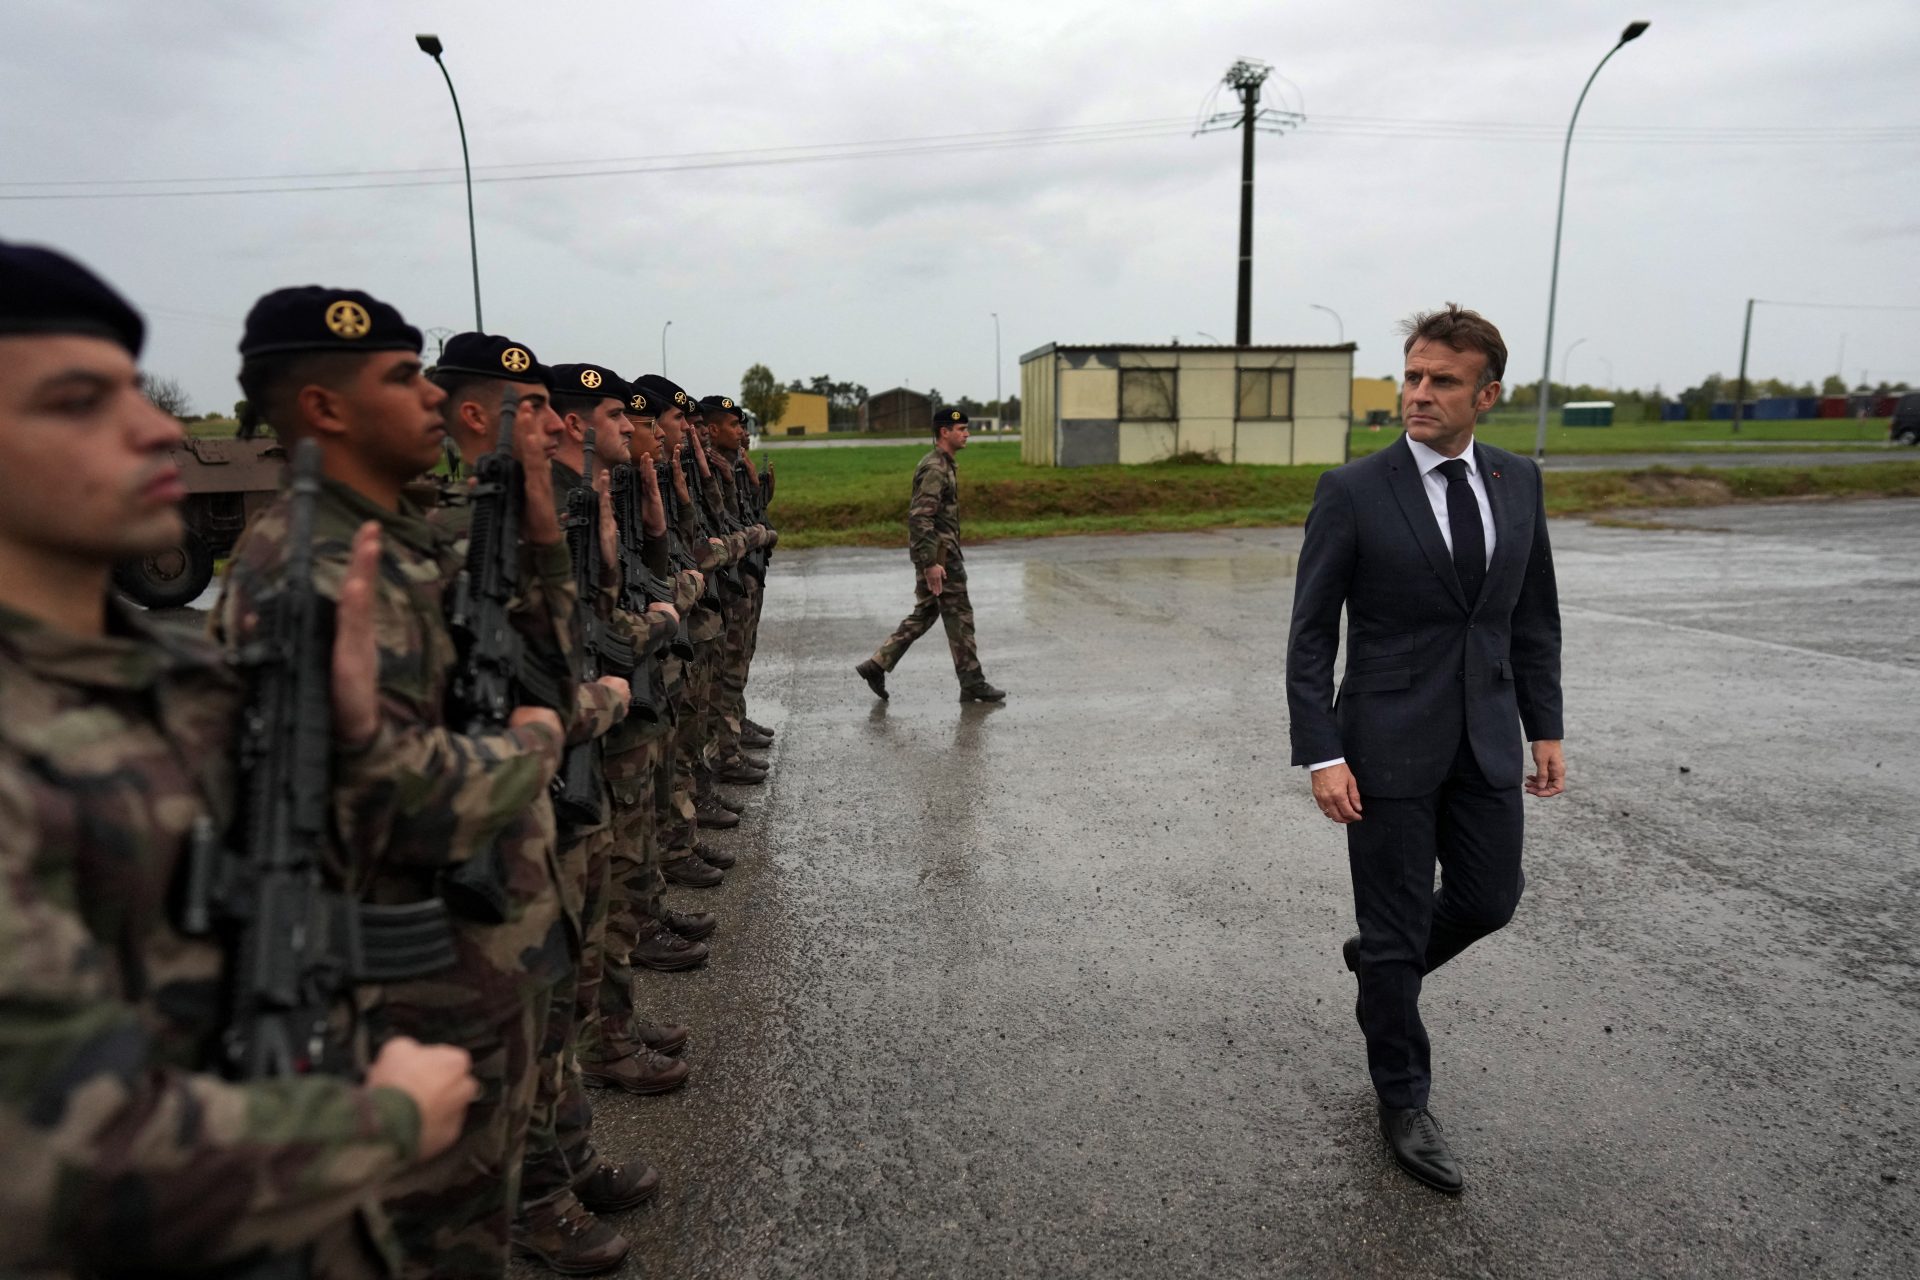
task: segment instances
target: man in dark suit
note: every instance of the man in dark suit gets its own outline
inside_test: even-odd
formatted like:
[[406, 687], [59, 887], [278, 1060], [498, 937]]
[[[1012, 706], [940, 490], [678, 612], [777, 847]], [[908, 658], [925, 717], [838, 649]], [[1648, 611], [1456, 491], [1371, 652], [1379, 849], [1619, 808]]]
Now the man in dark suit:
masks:
[[[1462, 1189], [1460, 1168], [1428, 1109], [1431, 1055], [1417, 1005], [1424, 976], [1509, 920], [1522, 894], [1522, 729], [1534, 757], [1523, 791], [1543, 799], [1564, 790], [1559, 610], [1538, 467], [1525, 458], [1473, 441], [1474, 424], [1499, 398], [1507, 351], [1497, 329], [1477, 313], [1451, 305], [1405, 322], [1404, 437], [1380, 452], [1322, 475], [1307, 523], [1297, 578], [1286, 671], [1294, 764], [1309, 768], [1315, 802], [1332, 821], [1346, 826], [1359, 932], [1342, 950], [1361, 988], [1356, 1014], [1364, 1033], [1383, 1135], [1401, 1168], [1442, 1192]], [[1348, 619], [1346, 671], [1336, 699], [1333, 676], [1342, 608]]]

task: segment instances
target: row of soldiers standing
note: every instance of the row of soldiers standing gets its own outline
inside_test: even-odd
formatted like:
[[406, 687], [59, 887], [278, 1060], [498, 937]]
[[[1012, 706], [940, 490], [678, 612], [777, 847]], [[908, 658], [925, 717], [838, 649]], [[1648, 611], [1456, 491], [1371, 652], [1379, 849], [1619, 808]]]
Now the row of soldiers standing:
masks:
[[[12, 482], [0, 509], [0, 1147], [18, 1154], [0, 1174], [0, 1271], [104, 1274], [284, 1263], [314, 1275], [501, 1276], [512, 1251], [568, 1275], [614, 1268], [629, 1244], [606, 1219], [655, 1195], [659, 1172], [595, 1147], [588, 1087], [661, 1094], [685, 1084], [688, 1032], [636, 1009], [636, 970], [680, 971], [704, 963], [716, 917], [666, 905], [667, 886], [715, 887], [734, 857], [701, 836], [740, 821], [719, 785], [762, 782], [772, 734], [746, 716], [744, 693], [775, 536], [765, 520], [773, 483], [747, 457], [741, 413], [725, 396], [697, 401], [659, 374], [628, 380], [604, 364], [543, 365], [524, 342], [479, 332], [456, 336], [426, 369], [419, 334], [394, 308], [358, 290], [304, 287], [267, 294], [247, 316], [240, 377], [250, 430], [266, 424], [298, 461], [290, 490], [256, 518], [235, 550], [209, 628], [218, 651], [148, 622], [107, 592], [116, 559], [155, 552], [178, 536], [179, 479], [165, 459], [181, 428], [140, 398], [135, 364], [145, 329], [137, 313], [86, 268], [48, 250], [0, 244], [0, 461]], [[301, 584], [327, 606], [326, 743], [313, 883], [347, 940], [325, 993], [324, 1030], [262, 1079], [235, 1009], [274, 1003], [256, 912], [205, 910], [255, 883], [244, 847], [231, 875], [200, 874], [208, 841], [243, 845], [264, 831], [248, 780], [262, 771], [258, 673], [276, 662], [281, 625]]]

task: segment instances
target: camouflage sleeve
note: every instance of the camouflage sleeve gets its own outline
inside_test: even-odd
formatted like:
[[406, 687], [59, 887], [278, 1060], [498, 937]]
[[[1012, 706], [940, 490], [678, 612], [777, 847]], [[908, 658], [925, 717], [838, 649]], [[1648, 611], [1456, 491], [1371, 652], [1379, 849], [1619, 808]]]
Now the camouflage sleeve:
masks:
[[674, 602], [676, 609], [684, 617], [698, 600], [701, 589], [691, 571], [681, 571], [674, 576], [675, 595]]
[[411, 1099], [394, 1089], [367, 1090], [329, 1076], [237, 1083], [156, 1064], [148, 1033], [134, 1008], [108, 992], [100, 976], [116, 968], [75, 912], [39, 891], [36, 870], [69, 855], [41, 844], [31, 780], [16, 769], [0, 764], [0, 1152], [0, 1273], [197, 1270], [267, 1245], [284, 1249], [313, 1238], [345, 1216], [418, 1152], [419, 1113]]
[[579, 684], [573, 720], [568, 727], [567, 744], [576, 745], [604, 736], [625, 716], [626, 708], [616, 698], [612, 690], [596, 682]]
[[922, 466], [917, 473], [907, 519], [911, 559], [916, 569], [923, 572], [931, 566], [945, 563], [944, 548], [936, 530], [936, 520], [941, 510], [944, 493], [943, 477], [934, 466]]
[[716, 468], [710, 470], [700, 477], [702, 491], [706, 496], [709, 509], [716, 512], [724, 511], [728, 509]]
[[468, 735], [411, 721], [407, 709], [390, 699], [383, 699], [383, 721], [372, 742], [362, 748], [335, 752], [335, 813], [343, 841], [362, 858], [378, 856], [406, 866], [450, 866], [489, 844], [497, 833], [517, 819], [545, 789], [561, 761], [561, 742], [543, 726], [526, 725], [494, 734]]

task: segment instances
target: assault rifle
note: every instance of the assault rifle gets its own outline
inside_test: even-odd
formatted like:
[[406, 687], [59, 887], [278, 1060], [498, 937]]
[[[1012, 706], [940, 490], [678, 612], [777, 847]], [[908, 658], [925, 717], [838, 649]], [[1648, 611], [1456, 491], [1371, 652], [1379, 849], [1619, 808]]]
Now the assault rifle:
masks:
[[[451, 722], [464, 734], [492, 734], [506, 730], [511, 712], [520, 705], [548, 706], [568, 721], [573, 708], [562, 705], [566, 686], [565, 656], [552, 649], [533, 649], [512, 623], [512, 609], [524, 590], [521, 559], [526, 485], [525, 468], [515, 452], [513, 436], [519, 397], [511, 389], [503, 395], [495, 450], [481, 457], [475, 466], [467, 560], [453, 587], [448, 623], [460, 660], [450, 687]], [[466, 916], [494, 922], [505, 921], [511, 907], [499, 845], [489, 844], [443, 876], [443, 889]]]
[[[698, 561], [695, 551], [687, 544], [681, 527], [680, 514], [683, 508], [677, 491], [673, 485], [674, 471], [671, 463], [663, 461], [656, 466], [656, 478], [666, 512], [667, 519], [670, 560], [677, 571], [698, 571]], [[705, 573], [700, 602], [709, 608], [718, 609], [722, 604], [715, 575]]]
[[[649, 604], [674, 602], [673, 582], [653, 573], [645, 561], [644, 484], [632, 464], [619, 464], [611, 470], [610, 494], [618, 535], [618, 547], [622, 573], [621, 608], [644, 620]], [[684, 658], [693, 656], [685, 622], [680, 621], [676, 636], [638, 656], [629, 711], [654, 724], [669, 718], [662, 664], [671, 651]]]
[[[693, 509], [702, 537], [714, 538], [739, 529], [737, 522], [723, 521], [724, 509], [716, 513], [709, 504], [707, 496], [701, 485], [697, 465], [690, 450], [682, 455], [681, 463], [683, 475], [693, 498]], [[737, 599], [746, 591], [737, 565], [728, 565], [719, 570], [713, 577], [718, 579], [715, 590], [718, 601], [724, 603]]]
[[[193, 826], [179, 920], [188, 936], [223, 935], [231, 948], [226, 980], [227, 1014], [219, 1045], [224, 1073], [235, 1079], [285, 1078], [319, 1072], [342, 1074], [353, 1069], [349, 1046], [333, 1033], [330, 1012], [353, 984], [421, 977], [449, 967], [456, 959], [447, 911], [440, 899], [392, 906], [359, 903], [324, 886], [321, 869], [330, 834], [334, 610], [314, 587], [312, 545], [321, 468], [318, 442], [307, 440], [295, 446], [291, 466], [288, 556], [281, 584], [257, 605], [256, 620], [236, 654], [247, 692], [239, 746], [241, 780], [238, 819], [224, 842], [204, 815]], [[314, 1269], [310, 1248], [289, 1253], [255, 1256], [221, 1272], [247, 1280], [304, 1280]]]
[[[588, 427], [585, 436], [582, 484], [568, 491], [564, 522], [578, 596], [574, 617], [576, 636], [576, 675], [581, 685], [590, 684], [607, 672], [630, 677], [639, 661], [630, 644], [611, 633], [596, 607], [603, 569], [600, 535], [600, 496], [594, 488], [595, 464], [595, 429]], [[553, 786], [556, 815], [575, 826], [589, 826], [601, 820], [600, 745], [597, 740], [576, 745], [568, 750]]]

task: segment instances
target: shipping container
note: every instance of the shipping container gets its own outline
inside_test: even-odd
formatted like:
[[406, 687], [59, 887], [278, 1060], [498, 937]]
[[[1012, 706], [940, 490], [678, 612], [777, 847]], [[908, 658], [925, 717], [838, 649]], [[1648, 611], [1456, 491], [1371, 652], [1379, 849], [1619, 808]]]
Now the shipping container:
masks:
[[1849, 397], [1842, 395], [1823, 396], [1819, 400], [1818, 417], [1825, 419], [1843, 419], [1851, 416], [1850, 412]]
[[1661, 404], [1661, 421], [1666, 422], [1679, 422], [1686, 421], [1688, 417], [1688, 410], [1686, 404], [1676, 401], [1671, 401]]

